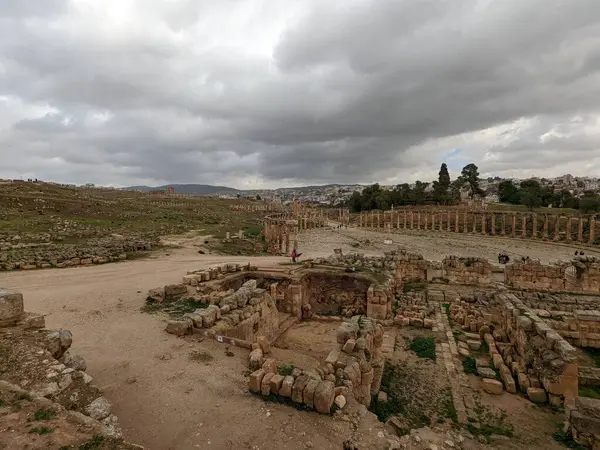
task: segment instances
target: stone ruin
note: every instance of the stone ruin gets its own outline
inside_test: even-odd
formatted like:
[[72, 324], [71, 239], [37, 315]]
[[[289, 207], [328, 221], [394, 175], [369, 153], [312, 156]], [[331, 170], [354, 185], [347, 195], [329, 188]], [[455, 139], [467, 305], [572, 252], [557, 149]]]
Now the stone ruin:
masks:
[[[586, 367], [580, 372], [576, 347], [600, 348], [600, 296], [591, 296], [585, 289], [592, 290], [596, 260], [579, 258], [587, 271], [578, 293], [568, 292], [565, 284], [549, 284], [550, 267], [534, 262], [511, 264], [504, 273], [485, 259], [449, 257], [440, 262], [427, 261], [422, 256], [401, 249], [388, 252], [382, 257], [366, 257], [357, 253], [345, 255], [338, 251], [330, 257], [311, 260], [289, 269], [261, 269], [250, 266], [232, 265], [187, 273], [180, 285], [161, 288], [158, 297], [153, 290], [148, 298], [167, 302], [183, 298], [202, 302], [205, 306], [168, 322], [167, 331], [176, 335], [199, 334], [249, 350], [249, 389], [256, 394], [276, 397], [325, 414], [351, 403], [369, 406], [380, 390], [382, 370], [391, 345], [385, 345], [387, 331], [397, 326], [445, 331], [449, 343], [443, 345], [451, 359], [461, 360], [483, 352], [475, 361], [476, 372], [481, 378], [481, 388], [491, 395], [506, 393], [523, 396], [534, 403], [547, 403], [565, 411], [565, 427], [578, 443], [589, 446], [598, 445], [600, 425], [600, 401], [579, 396], [578, 385], [600, 386], [600, 369]], [[300, 320], [339, 321], [337, 344], [317, 368], [303, 369], [296, 367], [289, 373], [283, 372], [269, 350], [278, 337]], [[541, 292], [531, 292], [532, 274], [537, 274]], [[453, 396], [458, 411], [469, 409]], [[539, 269], [518, 271], [516, 266]], [[414, 284], [421, 284], [422, 290], [411, 290]]]
[[[124, 449], [142, 448], [131, 444], [121, 442], [122, 434], [118, 419], [112, 412], [110, 403], [93, 383], [92, 377], [87, 374], [85, 360], [69, 351], [73, 339], [70, 331], [62, 329], [54, 330], [46, 328], [44, 316], [35, 313], [25, 312], [22, 293], [12, 290], [0, 288], [0, 349], [3, 357], [0, 361], [0, 396], [4, 401], [6, 407], [10, 407], [9, 398], [30, 402], [35, 407], [52, 411], [55, 421], [66, 428], [72, 426], [77, 427], [72, 436], [74, 445], [83, 444], [98, 435], [114, 441], [114, 448]], [[2, 441], [14, 449], [26, 442], [26, 437], [17, 432], [4, 436]]]

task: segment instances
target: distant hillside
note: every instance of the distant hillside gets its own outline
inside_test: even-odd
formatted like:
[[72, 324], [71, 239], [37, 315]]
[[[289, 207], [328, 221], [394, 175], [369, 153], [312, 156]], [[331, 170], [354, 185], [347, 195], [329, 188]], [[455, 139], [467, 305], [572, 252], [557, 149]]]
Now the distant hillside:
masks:
[[235, 195], [242, 192], [242, 191], [232, 188], [223, 186], [219, 186], [196, 184], [172, 184], [168, 185], [152, 187], [146, 186], [133, 186], [126, 189], [142, 191], [164, 190], [169, 187], [173, 187], [176, 193], [192, 195], [215, 195], [222, 194]]

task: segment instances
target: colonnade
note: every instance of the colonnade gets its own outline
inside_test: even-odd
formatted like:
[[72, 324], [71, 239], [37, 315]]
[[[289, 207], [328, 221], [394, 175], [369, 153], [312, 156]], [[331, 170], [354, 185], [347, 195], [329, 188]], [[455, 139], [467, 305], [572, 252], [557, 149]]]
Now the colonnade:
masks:
[[326, 221], [322, 210], [310, 209], [305, 212], [297, 213], [283, 213], [268, 215], [264, 220], [264, 231], [265, 239], [271, 252], [289, 254], [292, 249], [297, 249], [297, 237], [298, 233], [308, 229], [323, 227]]
[[596, 220], [594, 216], [564, 216], [551, 214], [483, 212], [449, 210], [440, 212], [422, 211], [364, 211], [359, 214], [358, 221], [359, 227], [389, 230], [393, 229], [432, 230], [462, 233], [476, 233], [493, 235], [508, 236], [515, 238], [535, 239], [583, 243], [592, 245], [596, 244]]

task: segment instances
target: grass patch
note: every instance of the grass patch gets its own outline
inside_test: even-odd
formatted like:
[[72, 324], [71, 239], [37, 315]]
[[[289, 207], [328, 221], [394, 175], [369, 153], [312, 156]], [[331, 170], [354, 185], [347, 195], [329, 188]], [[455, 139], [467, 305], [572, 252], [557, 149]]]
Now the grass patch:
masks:
[[77, 450], [91, 450], [100, 449], [105, 439], [104, 437], [100, 435], [96, 435], [89, 441], [80, 445]]
[[189, 353], [189, 355], [188, 356], [190, 360], [196, 362], [207, 363], [211, 362], [214, 358], [211, 354], [205, 351], [193, 350]]
[[187, 299], [181, 299], [171, 303], [164, 303], [160, 304], [152, 300], [146, 300], [146, 303], [140, 308], [141, 312], [153, 314], [159, 312], [166, 312], [170, 317], [175, 318], [180, 317], [188, 313], [191, 313], [198, 309], [205, 309], [211, 304]]
[[482, 435], [488, 438], [493, 434], [505, 436], [509, 437], [513, 436], [512, 430], [498, 426], [494, 426], [486, 424], [482, 424], [478, 427], [469, 422], [468, 427], [468, 431], [475, 436], [476, 435]]
[[34, 414], [34, 420], [37, 421], [46, 421], [54, 419], [56, 416], [56, 412], [52, 410], [48, 409], [42, 409], [44, 408], [37, 410]]
[[438, 423], [443, 423], [445, 419], [450, 419], [454, 424], [458, 423], [457, 411], [454, 405], [451, 389], [449, 387], [445, 392], [443, 397], [440, 403], [438, 411]]
[[410, 350], [414, 352], [418, 357], [423, 358], [428, 358], [434, 361], [436, 360], [435, 345], [435, 337], [417, 337], [410, 343]]
[[595, 367], [600, 368], [600, 349], [591, 348], [587, 347], [588, 348], [582, 348], [582, 349], [587, 356], [594, 362], [595, 366]]
[[566, 433], [562, 428], [562, 426], [560, 423], [556, 425], [559, 429], [552, 434], [552, 438], [558, 443], [570, 449], [577, 450], [585, 450], [588, 448], [581, 445], [574, 441], [572, 436], [570, 433]]
[[54, 431], [54, 429], [43, 426], [39, 427], [35, 427], [29, 430], [29, 433], [32, 434], [44, 435], [49, 434]]
[[466, 357], [462, 362], [463, 368], [464, 373], [477, 375], [478, 374], [476, 366], [476, 362], [474, 358], [470, 357]]
[[579, 396], [584, 397], [586, 397], [596, 399], [600, 399], [600, 386], [579, 386]]
[[265, 396], [257, 393], [251, 393], [254, 395], [262, 399], [263, 401], [273, 403], [281, 404], [292, 407], [298, 410], [303, 411], [310, 411], [313, 409], [307, 405], [303, 403], [298, 403], [294, 402], [291, 398], [284, 397], [272, 394], [270, 394]]
[[292, 373], [295, 367], [294, 365], [290, 364], [281, 364], [277, 366], [277, 371], [279, 375], [286, 376], [291, 376]]
[[382, 377], [381, 390], [388, 394], [388, 398], [387, 402], [379, 402], [377, 394], [373, 396], [370, 409], [378, 418], [382, 422], [386, 422], [388, 418], [403, 411], [403, 408], [401, 400], [393, 387], [395, 378], [397, 378], [397, 371], [396, 367], [386, 363], [384, 367], [384, 371]]
[[259, 236], [262, 232], [263, 231], [263, 227], [262, 225], [260, 226], [251, 226], [244, 229], [244, 236], [248, 238], [255, 238]]
[[444, 309], [446, 314], [449, 315], [450, 313], [450, 304], [448, 303], [443, 303], [442, 306]]

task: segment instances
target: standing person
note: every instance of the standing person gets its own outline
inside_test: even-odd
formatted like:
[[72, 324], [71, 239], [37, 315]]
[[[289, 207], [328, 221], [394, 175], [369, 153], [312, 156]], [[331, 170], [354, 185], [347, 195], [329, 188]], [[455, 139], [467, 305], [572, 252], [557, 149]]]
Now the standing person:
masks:
[[293, 265], [294, 264], [296, 263], [296, 252], [295, 247], [292, 251], [291, 256]]

